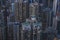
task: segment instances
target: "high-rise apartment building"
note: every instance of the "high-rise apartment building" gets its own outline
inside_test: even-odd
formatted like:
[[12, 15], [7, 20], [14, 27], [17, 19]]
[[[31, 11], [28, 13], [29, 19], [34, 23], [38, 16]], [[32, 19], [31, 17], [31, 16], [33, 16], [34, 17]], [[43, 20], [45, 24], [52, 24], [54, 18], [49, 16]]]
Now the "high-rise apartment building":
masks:
[[[59, 9], [60, 2], [59, 4], [60, 1], [58, 0], [0, 0], [0, 5], [1, 3], [0, 10], [1, 8], [0, 15], [0, 34], [3, 34], [1, 35], [0, 36], [1, 37], [0, 40], [4, 40], [6, 35], [7, 39], [5, 40], [52, 40], [54, 37], [53, 36], [57, 37], [56, 35], [56, 34], [60, 35], [60, 30], [59, 25], [60, 27], [59, 23], [60, 25], [60, 13], [59, 15], [60, 11], [59, 13], [60, 7]], [[53, 32], [55, 31], [52, 32], [51, 33], [52, 30], [51, 29], [57, 30], [55, 32], [55, 35]], [[59, 39], [60, 37], [60, 36], [58, 36]], [[7, 35], [4, 34], [7, 33]], [[5, 31], [6, 29], [6, 33]]]

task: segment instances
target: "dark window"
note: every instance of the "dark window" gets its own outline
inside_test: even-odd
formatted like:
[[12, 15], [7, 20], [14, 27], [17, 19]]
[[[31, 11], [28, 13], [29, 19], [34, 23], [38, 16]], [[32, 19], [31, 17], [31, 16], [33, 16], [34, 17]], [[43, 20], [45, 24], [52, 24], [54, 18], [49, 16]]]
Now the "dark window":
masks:
[[60, 36], [60, 21], [58, 21], [57, 26], [57, 31]]
[[13, 15], [11, 18], [10, 16], [10, 21], [13, 22], [15, 21], [15, 19]]

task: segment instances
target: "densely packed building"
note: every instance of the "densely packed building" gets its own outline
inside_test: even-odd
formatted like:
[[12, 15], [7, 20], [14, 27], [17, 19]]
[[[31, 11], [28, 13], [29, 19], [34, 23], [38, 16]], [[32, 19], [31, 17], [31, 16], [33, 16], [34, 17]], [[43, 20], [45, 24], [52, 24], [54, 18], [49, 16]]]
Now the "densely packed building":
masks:
[[60, 7], [59, 9], [60, 3], [60, 1], [58, 0], [0, 0], [0, 6], [1, 4], [0, 9], [0, 40], [59, 40], [60, 38], [60, 13], [59, 15], [60, 11], [59, 13]]

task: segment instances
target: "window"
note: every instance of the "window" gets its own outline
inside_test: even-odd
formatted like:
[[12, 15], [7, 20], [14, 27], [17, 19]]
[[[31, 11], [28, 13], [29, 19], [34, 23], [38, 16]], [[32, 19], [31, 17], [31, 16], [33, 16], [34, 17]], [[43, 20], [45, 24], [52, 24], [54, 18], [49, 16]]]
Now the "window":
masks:
[[58, 21], [57, 24], [57, 32], [60, 36], [60, 21]]

